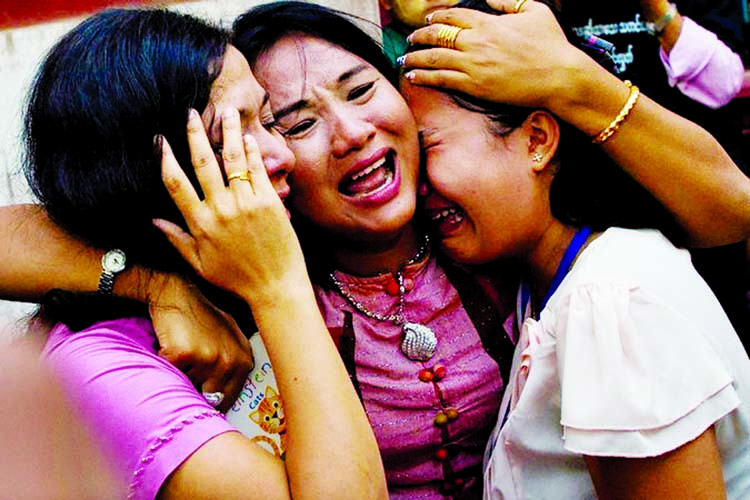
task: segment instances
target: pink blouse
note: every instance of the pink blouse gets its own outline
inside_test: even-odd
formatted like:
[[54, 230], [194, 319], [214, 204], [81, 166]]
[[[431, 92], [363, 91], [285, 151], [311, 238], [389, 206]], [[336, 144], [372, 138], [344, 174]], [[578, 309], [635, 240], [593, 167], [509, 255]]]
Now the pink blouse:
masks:
[[[375, 432], [384, 462], [391, 500], [408, 499], [481, 498], [482, 456], [498, 410], [503, 384], [498, 364], [485, 350], [482, 340], [457, 291], [433, 258], [406, 267], [404, 274], [406, 290], [403, 311], [406, 321], [427, 325], [436, 333], [438, 343], [434, 357], [424, 362], [410, 360], [400, 350], [402, 328], [392, 322], [373, 319], [358, 311], [336, 290], [317, 289], [318, 297], [327, 324], [349, 368]], [[398, 312], [398, 294], [392, 274], [363, 278], [337, 272], [336, 277], [346, 292], [369, 311], [383, 317]], [[479, 326], [494, 328], [493, 336], [504, 335], [504, 324], [491, 324], [485, 321]]]

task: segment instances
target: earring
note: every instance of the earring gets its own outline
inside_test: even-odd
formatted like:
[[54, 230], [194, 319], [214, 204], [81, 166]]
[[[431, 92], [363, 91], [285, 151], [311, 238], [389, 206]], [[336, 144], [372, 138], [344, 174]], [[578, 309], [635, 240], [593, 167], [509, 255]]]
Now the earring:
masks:
[[532, 161], [536, 163], [540, 163], [542, 160], [543, 159], [543, 155], [540, 153], [536, 151], [532, 154]]

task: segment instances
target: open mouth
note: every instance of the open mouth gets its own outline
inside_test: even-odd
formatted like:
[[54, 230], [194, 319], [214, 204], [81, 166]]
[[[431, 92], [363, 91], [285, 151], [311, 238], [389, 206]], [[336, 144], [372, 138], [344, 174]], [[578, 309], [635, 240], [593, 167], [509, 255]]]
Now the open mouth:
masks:
[[395, 173], [395, 160], [393, 152], [389, 152], [383, 158], [348, 178], [343, 180], [339, 185], [339, 192], [345, 195], [353, 197], [362, 197], [370, 195], [377, 192], [387, 186], [393, 181]]
[[437, 226], [441, 226], [445, 224], [452, 225], [460, 224], [464, 219], [464, 213], [455, 207], [451, 207], [432, 213], [430, 217], [431, 221]]

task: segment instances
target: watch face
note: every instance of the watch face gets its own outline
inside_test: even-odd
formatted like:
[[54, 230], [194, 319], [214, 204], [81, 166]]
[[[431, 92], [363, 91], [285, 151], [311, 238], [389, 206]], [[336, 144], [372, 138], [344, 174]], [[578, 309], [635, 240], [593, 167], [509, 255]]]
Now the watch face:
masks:
[[124, 253], [120, 250], [115, 249], [107, 252], [102, 259], [102, 266], [104, 270], [113, 273], [118, 273], [125, 269], [126, 258]]

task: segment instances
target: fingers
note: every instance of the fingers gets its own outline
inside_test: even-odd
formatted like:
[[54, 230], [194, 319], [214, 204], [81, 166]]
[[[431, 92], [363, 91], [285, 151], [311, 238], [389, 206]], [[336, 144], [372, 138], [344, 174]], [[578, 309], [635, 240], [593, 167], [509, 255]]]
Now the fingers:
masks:
[[264, 165], [260, 150], [256, 141], [252, 135], [246, 134], [242, 138], [244, 153], [246, 159], [246, 168], [251, 178], [251, 182], [255, 189], [257, 194], [272, 194], [277, 197], [276, 192], [273, 188]]
[[224, 112], [222, 123], [223, 142], [224, 146], [222, 156], [228, 184], [230, 189], [241, 196], [246, 196], [253, 193], [253, 185], [251, 177], [248, 173], [248, 166], [243, 138], [239, 113], [236, 109], [229, 109]]
[[196, 110], [191, 109], [189, 115], [187, 127], [187, 137], [191, 155], [191, 159], [196, 176], [207, 200], [208, 200], [224, 189], [224, 183], [221, 171], [210, 143], [200, 116]]
[[178, 163], [168, 142], [165, 138], [160, 137], [162, 149], [161, 170], [163, 182], [172, 199], [178, 208], [184, 214], [190, 214], [190, 208], [201, 203], [198, 195]]

